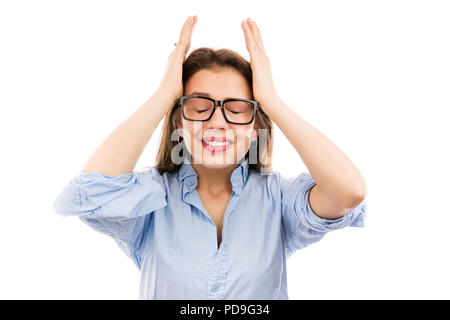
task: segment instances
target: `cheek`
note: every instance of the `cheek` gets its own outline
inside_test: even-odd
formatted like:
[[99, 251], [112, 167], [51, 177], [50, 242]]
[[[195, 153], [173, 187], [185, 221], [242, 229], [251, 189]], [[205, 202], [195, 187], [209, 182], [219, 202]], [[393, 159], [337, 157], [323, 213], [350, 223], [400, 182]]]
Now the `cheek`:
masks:
[[251, 126], [241, 126], [237, 128], [234, 130], [236, 139], [235, 139], [238, 144], [250, 144], [253, 130], [253, 126], [249, 125]]
[[198, 122], [192, 122], [183, 120], [182, 123], [183, 126], [181, 130], [182, 130], [182, 134], [184, 142], [189, 151], [193, 150], [194, 146], [200, 144], [201, 146], [202, 130], [202, 123]]
[[240, 126], [239, 128], [235, 129], [235, 143], [234, 150], [236, 154], [240, 157], [244, 155], [248, 151], [250, 147], [252, 134], [253, 130], [253, 126], [251, 125], [249, 126]]

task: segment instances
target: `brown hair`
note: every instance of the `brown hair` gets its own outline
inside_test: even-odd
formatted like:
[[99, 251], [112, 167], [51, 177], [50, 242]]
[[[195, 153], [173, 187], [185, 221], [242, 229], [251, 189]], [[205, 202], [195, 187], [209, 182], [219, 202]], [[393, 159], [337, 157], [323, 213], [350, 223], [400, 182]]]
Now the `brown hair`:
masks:
[[[239, 54], [229, 49], [221, 49], [215, 50], [207, 47], [203, 47], [192, 51], [183, 64], [182, 69], [182, 74], [183, 88], [185, 88], [188, 80], [197, 72], [203, 69], [212, 70], [216, 70], [222, 68], [232, 68], [239, 72], [246, 80], [251, 90], [253, 100], [252, 77], [252, 72], [250, 63]], [[180, 142], [171, 140], [172, 133], [177, 129], [177, 125], [181, 120], [181, 109], [177, 107], [180, 99], [176, 99], [172, 107], [165, 116], [161, 137], [161, 141], [159, 149], [156, 156], [156, 167], [161, 173], [166, 172], [176, 172], [181, 165], [173, 162], [171, 157], [172, 149]], [[264, 138], [265, 142], [260, 145], [261, 134], [258, 135], [256, 147], [257, 152], [256, 163], [249, 163], [249, 169], [253, 169], [259, 172], [271, 170], [272, 162], [272, 149], [273, 145], [272, 134], [273, 125], [271, 120], [260, 107], [256, 113], [255, 120], [259, 129], [263, 129], [267, 133]], [[249, 152], [246, 153], [245, 158], [249, 158]]]

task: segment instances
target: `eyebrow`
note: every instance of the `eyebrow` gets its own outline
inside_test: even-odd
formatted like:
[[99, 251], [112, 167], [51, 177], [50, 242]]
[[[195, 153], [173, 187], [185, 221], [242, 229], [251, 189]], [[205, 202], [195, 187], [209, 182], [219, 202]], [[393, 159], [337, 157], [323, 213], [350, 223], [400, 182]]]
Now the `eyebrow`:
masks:
[[[211, 98], [211, 95], [209, 93], [203, 92], [195, 91], [190, 94], [192, 95], [198, 95], [205, 96]], [[231, 99], [245, 99], [243, 98], [227, 97], [225, 97], [224, 100]]]

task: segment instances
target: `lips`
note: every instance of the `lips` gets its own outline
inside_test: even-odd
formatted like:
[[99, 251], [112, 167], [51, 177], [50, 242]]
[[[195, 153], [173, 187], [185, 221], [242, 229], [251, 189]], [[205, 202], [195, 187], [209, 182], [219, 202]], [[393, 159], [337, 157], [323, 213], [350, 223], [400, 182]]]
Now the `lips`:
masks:
[[217, 137], [211, 136], [213, 137], [203, 137], [203, 141], [208, 142], [214, 141], [221, 142], [227, 142], [231, 143], [234, 142], [230, 139], [228, 139], [224, 137]]
[[208, 151], [213, 152], [222, 152], [228, 149], [233, 143], [233, 141], [224, 137], [204, 137], [202, 140], [202, 144], [204, 148]]

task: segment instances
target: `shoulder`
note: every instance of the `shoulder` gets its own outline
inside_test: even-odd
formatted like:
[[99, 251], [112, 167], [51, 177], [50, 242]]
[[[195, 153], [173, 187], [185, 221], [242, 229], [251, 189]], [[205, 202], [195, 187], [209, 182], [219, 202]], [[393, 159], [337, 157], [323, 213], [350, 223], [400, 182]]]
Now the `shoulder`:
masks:
[[280, 172], [275, 170], [270, 170], [258, 172], [257, 170], [251, 169], [249, 172], [247, 184], [250, 186], [250, 189], [262, 189], [269, 193], [273, 195], [280, 193], [281, 185], [281, 180], [282, 178]]
[[273, 170], [261, 173], [251, 170], [252, 173], [249, 177], [255, 185], [264, 185], [269, 190], [273, 193], [279, 193], [283, 196], [283, 193], [287, 193], [305, 189], [308, 189], [313, 186], [315, 182], [309, 172], [302, 172], [294, 176], [284, 175], [278, 170]]
[[251, 181], [256, 184], [261, 184], [273, 186], [279, 185], [280, 183], [283, 179], [283, 177], [279, 171], [275, 170], [264, 170], [260, 172], [256, 171], [258, 170], [251, 169], [250, 171], [249, 169], [249, 180], [253, 180]]
[[174, 185], [178, 185], [179, 183], [178, 175], [178, 171], [172, 172], [162, 171], [155, 166], [149, 166], [135, 170], [135, 173], [145, 179], [150, 179], [156, 182], [163, 187], [166, 192], [171, 189]]

